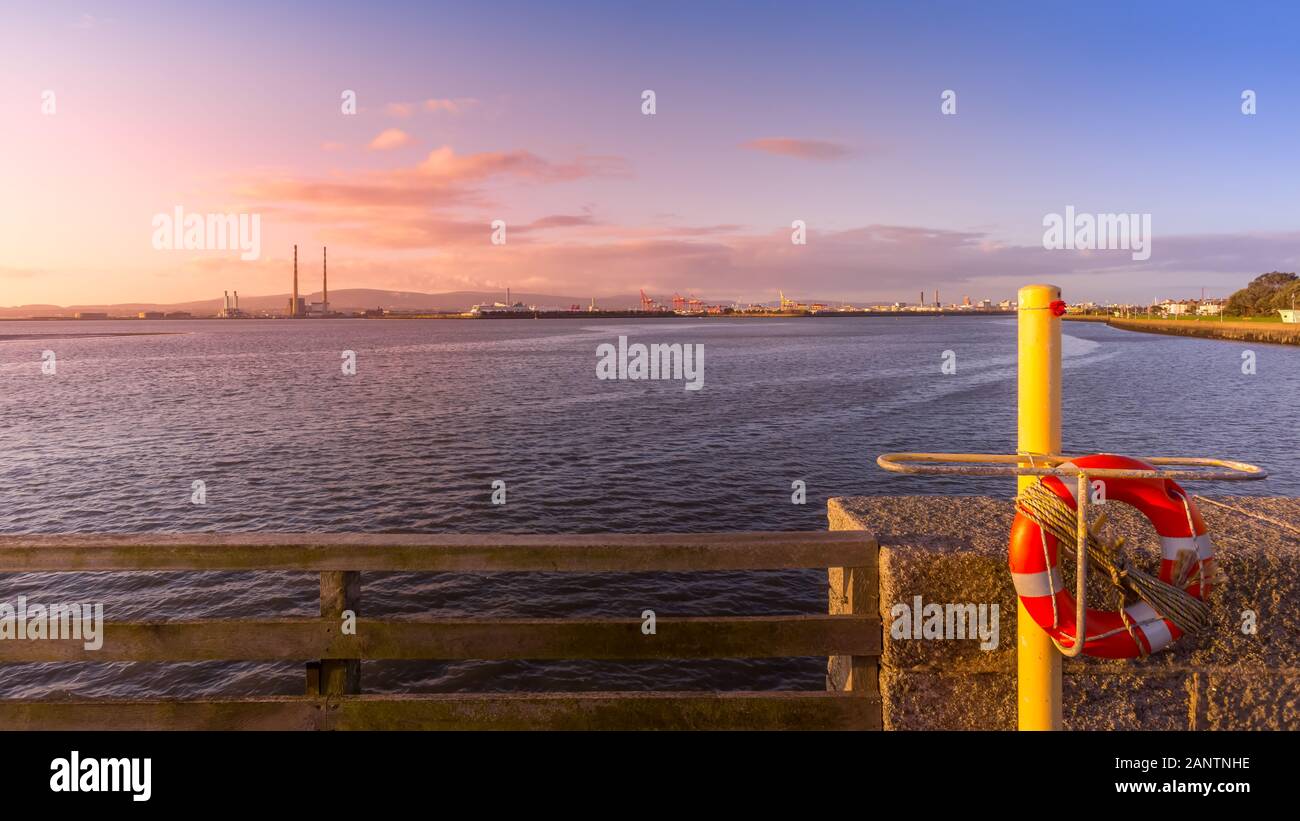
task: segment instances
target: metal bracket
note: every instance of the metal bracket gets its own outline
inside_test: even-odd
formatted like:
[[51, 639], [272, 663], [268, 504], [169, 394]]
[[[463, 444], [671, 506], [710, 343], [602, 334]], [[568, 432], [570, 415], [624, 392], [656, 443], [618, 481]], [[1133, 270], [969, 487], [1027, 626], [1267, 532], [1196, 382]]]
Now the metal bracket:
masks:
[[[1055, 467], [1086, 455], [1036, 454], [983, 454], [900, 452], [881, 454], [876, 461], [878, 466], [890, 472], [913, 475], [1034, 476], [1073, 477], [1079, 473], [1079, 469]], [[1086, 471], [1091, 478], [1165, 478], [1183, 481], [1236, 481], [1265, 479], [1269, 475], [1260, 467], [1239, 461], [1201, 457], [1136, 457], [1152, 465], [1179, 465], [1209, 468], [1224, 468], [1224, 470], [1153, 470], [1094, 468]]]

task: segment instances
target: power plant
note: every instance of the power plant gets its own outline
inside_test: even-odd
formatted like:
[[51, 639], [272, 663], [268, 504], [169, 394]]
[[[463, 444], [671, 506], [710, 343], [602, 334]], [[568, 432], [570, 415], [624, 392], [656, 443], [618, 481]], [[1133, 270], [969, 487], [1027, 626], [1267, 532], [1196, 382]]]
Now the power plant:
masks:
[[218, 317], [228, 319], [236, 319], [249, 318], [249, 314], [239, 309], [238, 304], [238, 294], [235, 290], [232, 303], [230, 292], [223, 292], [224, 300], [223, 309], [219, 312]]
[[323, 246], [322, 265], [323, 284], [321, 302], [306, 303], [305, 298], [299, 296], [298, 277], [298, 248], [295, 243], [294, 248], [293, 281], [293, 289], [288, 308], [288, 316], [292, 318], [319, 318], [331, 316], [328, 298], [327, 248]]

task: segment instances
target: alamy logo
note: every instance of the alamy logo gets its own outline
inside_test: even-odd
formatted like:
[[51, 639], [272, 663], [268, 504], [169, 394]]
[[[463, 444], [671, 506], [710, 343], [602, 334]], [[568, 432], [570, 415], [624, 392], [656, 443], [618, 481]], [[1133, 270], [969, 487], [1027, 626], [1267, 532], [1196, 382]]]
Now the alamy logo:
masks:
[[182, 206], [176, 205], [173, 214], [159, 213], [152, 218], [152, 247], [156, 250], [240, 250], [240, 260], [251, 261], [260, 258], [261, 214], [185, 214]]
[[72, 750], [68, 758], [54, 758], [51, 763], [50, 789], [54, 792], [128, 792], [132, 794], [132, 800], [138, 802], [148, 801], [151, 796], [151, 758], [80, 758], [80, 751]]
[[1073, 206], [1067, 206], [1064, 215], [1052, 213], [1046, 215], [1042, 223], [1046, 229], [1043, 236], [1043, 247], [1048, 250], [1130, 250], [1132, 260], [1145, 261], [1151, 257], [1151, 214], [1076, 214]]
[[39, 604], [29, 604], [25, 596], [19, 596], [16, 605], [8, 602], [0, 602], [0, 640], [82, 640], [84, 649], [99, 650], [103, 643], [103, 603], [93, 605], [80, 603], [43, 605]]
[[995, 650], [999, 643], [1000, 604], [968, 603], [924, 604], [921, 595], [915, 595], [911, 605], [901, 602], [893, 605], [890, 612], [893, 620], [890, 630], [890, 637], [897, 640], [925, 639], [930, 640], [979, 640], [981, 649], [987, 651]]
[[596, 374], [599, 380], [686, 380], [685, 390], [698, 391], [704, 387], [704, 352], [702, 344], [669, 344], [653, 343], [649, 345], [638, 343], [628, 344], [628, 336], [619, 336], [617, 348], [612, 343], [601, 343], [596, 350], [597, 359]]

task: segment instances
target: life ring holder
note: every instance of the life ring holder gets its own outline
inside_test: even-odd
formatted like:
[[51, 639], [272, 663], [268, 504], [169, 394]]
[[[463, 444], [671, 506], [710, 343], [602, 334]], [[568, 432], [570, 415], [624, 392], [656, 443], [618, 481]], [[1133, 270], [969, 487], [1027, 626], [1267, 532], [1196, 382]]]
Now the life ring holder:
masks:
[[1087, 519], [1090, 484], [1093, 479], [1166, 479], [1184, 482], [1197, 481], [1247, 481], [1267, 479], [1268, 473], [1258, 466], [1239, 461], [1206, 457], [1144, 457], [1139, 460], [1150, 468], [1081, 467], [1069, 464], [1085, 455], [1039, 454], [1022, 453], [1014, 454], [897, 452], [882, 454], [875, 460], [878, 466], [889, 472], [908, 475], [1024, 476], [1054, 476], [1063, 481], [1073, 479], [1075, 483], [1074, 496], [1076, 500], [1076, 592], [1075, 597], [1077, 634], [1086, 638], [1064, 647], [1054, 636], [1052, 641], [1063, 656], [1073, 658], [1082, 654], [1086, 643], [1088, 540], [1090, 536]]

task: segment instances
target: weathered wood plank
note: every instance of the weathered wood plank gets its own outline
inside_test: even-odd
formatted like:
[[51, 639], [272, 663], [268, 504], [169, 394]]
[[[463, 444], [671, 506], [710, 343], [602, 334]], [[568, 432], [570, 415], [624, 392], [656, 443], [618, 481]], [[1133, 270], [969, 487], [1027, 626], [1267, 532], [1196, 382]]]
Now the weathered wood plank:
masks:
[[320, 728], [335, 730], [706, 730], [879, 730], [880, 700], [837, 693], [803, 692], [667, 693], [620, 692], [581, 694], [558, 693], [540, 694], [356, 697], [333, 700], [326, 707]]
[[[463, 619], [428, 621], [383, 621], [358, 619], [356, 635], [342, 635], [339, 619], [138, 623], [108, 623], [103, 626], [102, 647], [87, 650], [83, 640], [0, 640], [0, 663], [235, 660], [456, 659], [592, 659], [747, 658], [879, 654], [881, 645], [880, 619], [847, 615], [657, 618], [655, 635], [643, 635], [641, 619]], [[323, 673], [318, 686], [325, 688]]]
[[[360, 608], [361, 584], [360, 573], [355, 571], [327, 571], [320, 574], [320, 615], [322, 619], [341, 624], [345, 614], [350, 613], [354, 620]], [[361, 667], [359, 659], [332, 657], [320, 659], [320, 665], [315, 674], [314, 684], [320, 694], [330, 696], [349, 694], [359, 694], [361, 690]], [[313, 685], [313, 672], [308, 670], [305, 690], [310, 693]]]
[[[846, 614], [877, 619], [879, 626], [879, 578], [878, 555], [874, 555], [869, 563], [854, 567], [828, 568], [829, 596], [828, 612], [832, 614]], [[833, 655], [828, 660], [827, 688], [831, 690], [850, 692], [872, 696], [879, 694], [878, 653]]]
[[682, 534], [592, 534], [568, 535], [466, 534], [191, 534], [0, 536], [0, 572], [49, 572], [153, 570], [426, 571], [479, 572], [511, 571], [612, 572], [754, 570], [865, 565], [875, 541], [861, 531], [815, 531]]
[[254, 697], [245, 699], [176, 701], [156, 700], [0, 700], [0, 731], [16, 730], [77, 731], [100, 730], [315, 730], [323, 723], [325, 701], [301, 697]]
[[611, 692], [603, 693], [493, 694], [489, 695], [347, 696], [329, 699], [271, 697], [193, 701], [0, 701], [0, 730], [256, 730], [281, 729], [364, 730], [858, 730], [879, 730], [880, 698], [838, 693], [808, 692], [657, 693]]

